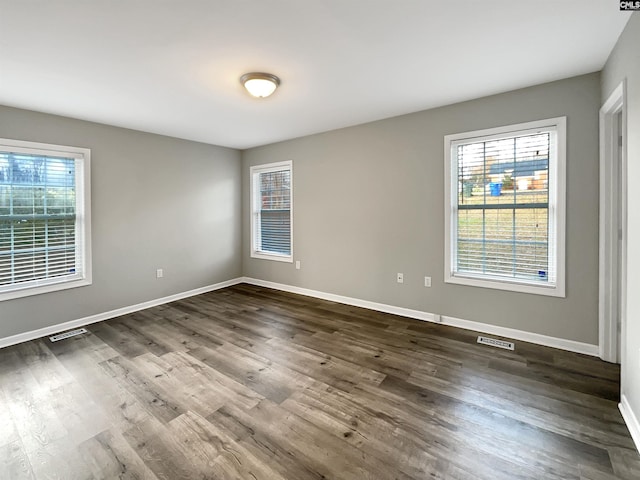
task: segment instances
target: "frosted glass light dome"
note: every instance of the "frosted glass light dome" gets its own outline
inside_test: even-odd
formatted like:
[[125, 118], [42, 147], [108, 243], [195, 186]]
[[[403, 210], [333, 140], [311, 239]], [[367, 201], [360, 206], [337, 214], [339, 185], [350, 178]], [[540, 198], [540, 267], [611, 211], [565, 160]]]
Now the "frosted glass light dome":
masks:
[[280, 79], [276, 76], [268, 73], [252, 72], [243, 75], [240, 79], [241, 82], [251, 95], [258, 98], [265, 98], [273, 94], [280, 83]]

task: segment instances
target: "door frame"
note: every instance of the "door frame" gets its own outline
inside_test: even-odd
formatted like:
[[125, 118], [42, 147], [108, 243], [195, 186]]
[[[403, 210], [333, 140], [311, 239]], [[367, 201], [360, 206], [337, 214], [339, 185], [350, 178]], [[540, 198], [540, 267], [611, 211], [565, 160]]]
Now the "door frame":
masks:
[[[627, 292], [626, 279], [627, 229], [627, 208], [626, 107], [626, 82], [622, 81], [615, 89], [601, 108], [599, 113], [600, 131], [599, 258], [599, 354], [601, 359], [615, 364], [623, 357], [625, 348], [624, 341], [626, 337], [626, 298]], [[618, 337], [617, 318], [621, 319], [620, 340]], [[621, 209], [618, 211], [618, 195], [621, 195]], [[620, 255], [620, 272], [618, 266], [618, 255]], [[623, 141], [619, 142], [620, 133]]]

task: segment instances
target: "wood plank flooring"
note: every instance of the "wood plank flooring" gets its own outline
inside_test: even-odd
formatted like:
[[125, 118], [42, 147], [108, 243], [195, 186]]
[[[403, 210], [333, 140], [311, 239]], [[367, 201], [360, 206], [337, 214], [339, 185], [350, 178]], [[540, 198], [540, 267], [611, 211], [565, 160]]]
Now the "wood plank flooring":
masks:
[[583, 480], [640, 479], [640, 458], [618, 411], [619, 368], [598, 359], [519, 342], [513, 352], [476, 344], [476, 333], [243, 284], [91, 325], [88, 334], [55, 343], [42, 339], [0, 350], [0, 479], [248, 479], [315, 479], [424, 479], [461, 480], [568, 479]]

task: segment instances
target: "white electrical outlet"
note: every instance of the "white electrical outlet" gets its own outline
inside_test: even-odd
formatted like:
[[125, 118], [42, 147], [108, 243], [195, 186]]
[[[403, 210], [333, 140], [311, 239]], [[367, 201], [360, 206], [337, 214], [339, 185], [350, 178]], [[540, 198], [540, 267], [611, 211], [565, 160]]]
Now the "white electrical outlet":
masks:
[[300, 261], [296, 261], [295, 264], [295, 268], [299, 270], [301, 267], [301, 263]]
[[424, 279], [424, 286], [427, 287], [431, 287], [431, 277], [427, 276], [425, 276]]
[[397, 273], [397, 283], [403, 283], [403, 273]]
[[163, 269], [157, 269], [156, 272], [156, 277], [159, 278], [163, 278]]

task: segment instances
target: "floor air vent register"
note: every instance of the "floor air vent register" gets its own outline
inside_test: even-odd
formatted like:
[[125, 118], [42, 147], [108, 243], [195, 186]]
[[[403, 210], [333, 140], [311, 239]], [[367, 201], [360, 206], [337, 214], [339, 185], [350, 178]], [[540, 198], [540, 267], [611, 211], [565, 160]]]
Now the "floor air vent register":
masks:
[[483, 344], [499, 348], [510, 350], [514, 351], [514, 343], [482, 336], [478, 336], [477, 343]]
[[84, 328], [80, 328], [78, 329], [77, 329], [58, 334], [50, 337], [49, 338], [51, 342], [55, 342], [86, 333], [88, 333], [88, 331]]

